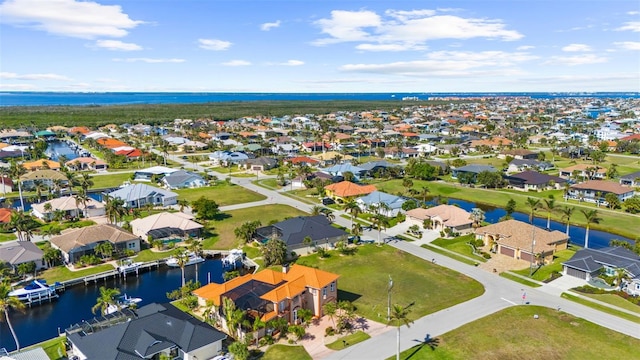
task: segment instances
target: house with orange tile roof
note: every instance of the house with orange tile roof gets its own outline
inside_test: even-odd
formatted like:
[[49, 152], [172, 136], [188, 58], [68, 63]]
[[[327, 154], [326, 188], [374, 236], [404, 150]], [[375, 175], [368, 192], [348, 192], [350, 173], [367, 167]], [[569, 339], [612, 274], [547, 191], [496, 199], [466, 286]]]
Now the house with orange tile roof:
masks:
[[602, 179], [606, 178], [607, 169], [596, 165], [584, 164], [578, 164], [565, 168], [560, 169], [558, 176], [564, 179], [578, 178], [585, 179]]
[[12, 210], [7, 208], [0, 208], [0, 224], [6, 224], [10, 222], [11, 220]]
[[111, 138], [105, 137], [96, 140], [96, 143], [108, 149], [111, 149], [124, 146], [128, 146], [128, 144], [119, 140]]
[[85, 135], [92, 131], [88, 128], [84, 126], [76, 126], [71, 128], [68, 131], [68, 133], [72, 135], [79, 134]]
[[361, 185], [348, 181], [342, 181], [342, 182], [331, 184], [324, 188], [328, 197], [330, 197], [340, 203], [346, 202], [350, 199], [360, 196], [369, 194], [378, 190], [374, 185]]
[[[285, 265], [282, 272], [266, 269], [254, 274], [247, 274], [243, 276], [234, 278], [221, 284], [211, 283], [192, 291], [197, 296], [200, 306], [206, 306], [210, 301], [216, 309], [211, 313], [227, 332], [229, 331], [224, 312], [224, 297], [234, 302], [236, 309], [244, 310], [251, 323], [256, 317], [266, 322], [277, 318], [285, 318], [289, 324], [299, 324], [298, 311], [302, 309], [310, 309], [314, 317], [319, 318], [323, 316], [323, 306], [328, 303], [337, 301], [337, 284], [339, 275], [310, 267], [295, 264], [290, 267]], [[231, 334], [235, 336], [240, 334]]]
[[503, 137], [493, 137], [488, 139], [472, 140], [469, 144], [469, 150], [474, 151], [479, 147], [483, 146], [487, 146], [493, 149], [496, 149], [513, 145], [513, 141]]
[[54, 161], [46, 159], [41, 159], [34, 161], [30, 162], [26, 162], [22, 164], [24, 168], [28, 171], [32, 171], [44, 169], [59, 170], [61, 166], [59, 162]]

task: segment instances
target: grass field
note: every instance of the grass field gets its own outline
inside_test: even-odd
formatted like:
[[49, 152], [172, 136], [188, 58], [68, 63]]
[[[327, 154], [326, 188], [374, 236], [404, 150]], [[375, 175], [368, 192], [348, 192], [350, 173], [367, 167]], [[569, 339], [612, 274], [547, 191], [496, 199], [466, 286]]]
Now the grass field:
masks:
[[503, 272], [498, 275], [500, 276], [519, 283], [530, 287], [540, 287], [541, 285], [539, 284], [519, 277], [506, 272]]
[[592, 294], [579, 292], [575, 291], [583, 296], [587, 297], [619, 307], [636, 313], [640, 316], [640, 306], [634, 304], [628, 301], [617, 295], [613, 294]]
[[[571, 249], [567, 249], [559, 251], [554, 254], [554, 258], [552, 263], [541, 267], [534, 271], [532, 278], [539, 281], [544, 281], [549, 278], [553, 272], [562, 272], [562, 263], [569, 260], [575, 253], [576, 251]], [[525, 268], [527, 269], [513, 270], [512, 272], [528, 277], [531, 269]]]
[[[341, 276], [338, 282], [339, 300], [349, 300], [353, 302], [359, 314], [374, 321], [385, 322], [387, 303], [387, 288], [390, 275], [393, 280], [392, 303], [406, 306], [415, 301], [409, 316], [412, 320], [479, 296], [485, 291], [481, 284], [463, 275], [388, 246], [369, 245], [358, 246], [358, 252], [353, 256], [341, 256], [336, 252], [331, 252], [332, 256], [326, 259], [321, 259], [315, 254], [299, 258], [297, 263], [318, 268], [339, 274]], [[446, 288], [446, 296], [441, 292]]]
[[130, 180], [133, 173], [117, 173], [119, 174], [97, 175], [93, 174], [91, 178], [94, 183], [93, 188], [97, 189], [117, 187], [123, 184], [126, 180]]
[[474, 266], [477, 266], [478, 262], [477, 261], [473, 261], [464, 257], [460, 256], [455, 253], [451, 253], [447, 251], [441, 249], [441, 248], [433, 246], [429, 244], [422, 244], [421, 247], [437, 253], [451, 258], [463, 263]]
[[51, 284], [51, 283], [60, 282], [72, 279], [79, 278], [86, 276], [95, 274], [107, 271], [114, 270], [113, 266], [109, 264], [103, 264], [92, 267], [86, 268], [76, 271], [72, 271], [64, 266], [59, 266], [45, 270], [41, 275], [41, 277]]
[[311, 356], [307, 353], [303, 346], [292, 346], [277, 344], [269, 347], [262, 357], [259, 358], [262, 360], [312, 360]]
[[572, 301], [586, 306], [605, 313], [625, 319], [636, 323], [640, 324], [640, 317], [620, 311], [611, 308], [579, 297], [570, 293], [565, 292], [561, 294], [561, 297]]
[[[433, 182], [417, 180], [413, 180], [414, 188], [425, 186], [430, 190], [430, 194], [453, 198], [500, 207], [504, 207], [510, 199], [516, 200], [516, 211], [527, 213], [530, 212], [525, 204], [527, 197], [533, 197], [536, 193], [515, 193], [499, 190], [472, 188], [441, 182]], [[599, 216], [604, 220], [599, 224], [592, 224], [591, 228], [607, 231], [634, 239], [638, 236], [640, 217], [632, 215], [619, 211], [610, 211], [600, 207]], [[401, 179], [394, 179], [373, 184], [381, 191], [393, 194], [404, 191]], [[591, 209], [593, 206], [586, 206], [582, 203], [558, 201], [559, 206], [572, 206], [577, 209]], [[571, 225], [585, 225], [584, 216], [577, 210], [571, 220]], [[552, 214], [551, 220], [562, 221], [559, 214]], [[546, 217], [546, 213], [538, 212], [539, 217]]]
[[17, 236], [13, 233], [0, 233], [0, 242], [4, 242], [13, 240], [17, 239]]
[[433, 241], [432, 244], [439, 246], [471, 258], [475, 259], [480, 262], [486, 262], [487, 260], [483, 257], [479, 255], [474, 254], [472, 247], [468, 243], [469, 241], [474, 240], [475, 236], [471, 234], [458, 237], [451, 239], [440, 238]]
[[264, 200], [266, 197], [237, 185], [232, 185], [222, 182], [217, 185], [209, 187], [176, 190], [179, 199], [184, 199], [190, 202], [192, 202], [198, 199], [202, 196], [215, 200], [219, 206], [223, 206], [251, 202]]
[[67, 359], [65, 347], [66, 337], [62, 336], [63, 337], [57, 337], [34, 345], [27, 347], [22, 350], [28, 350], [33, 349], [41, 346], [49, 358], [49, 359], [54, 360], [60, 360]]
[[294, 208], [284, 205], [275, 204], [273, 205], [268, 205], [235, 210], [224, 213], [221, 220], [217, 221], [209, 221], [207, 225], [208, 232], [213, 235], [205, 239], [203, 245], [204, 249], [223, 249], [225, 250], [237, 247], [239, 243], [234, 233], [235, 228], [248, 221], [260, 220], [264, 227], [272, 221], [281, 221], [289, 217], [302, 216], [307, 214]]
[[174, 249], [163, 251], [153, 251], [150, 249], [146, 249], [139, 252], [133, 259], [137, 262], [146, 262], [158, 260], [166, 258], [172, 256], [175, 251]]
[[331, 343], [326, 345], [327, 348], [334, 350], [340, 350], [371, 338], [371, 336], [366, 333], [362, 331], [357, 331], [341, 338]]
[[[529, 359], [533, 360], [564, 359], [570, 360], [597, 359], [629, 359], [635, 355], [640, 347], [640, 340], [616, 332], [571, 315], [548, 308], [533, 306], [515, 306], [470, 323], [436, 338], [429, 343], [418, 345], [401, 353], [401, 359], [421, 360], [426, 359], [459, 359], [464, 360], [483, 359]], [[539, 319], [534, 319], [534, 314], [538, 315]]]

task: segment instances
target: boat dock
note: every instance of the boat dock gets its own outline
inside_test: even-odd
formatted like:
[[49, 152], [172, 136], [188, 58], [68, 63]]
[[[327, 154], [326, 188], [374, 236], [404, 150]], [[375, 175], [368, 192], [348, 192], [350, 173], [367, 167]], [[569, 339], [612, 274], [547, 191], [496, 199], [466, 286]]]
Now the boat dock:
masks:
[[91, 283], [97, 283], [101, 280], [105, 281], [112, 278], [120, 278], [118, 277], [126, 278], [128, 275], [134, 273], [137, 277], [142, 269], [144, 272], [153, 268], [159, 268], [159, 266], [162, 262], [159, 260], [155, 260], [157, 261], [152, 261], [143, 263], [138, 266], [134, 269], [129, 269], [126, 271], [122, 272], [116, 269], [94, 274], [80, 278], [70, 280], [63, 282], [63, 286], [71, 286], [83, 283], [87, 285]]

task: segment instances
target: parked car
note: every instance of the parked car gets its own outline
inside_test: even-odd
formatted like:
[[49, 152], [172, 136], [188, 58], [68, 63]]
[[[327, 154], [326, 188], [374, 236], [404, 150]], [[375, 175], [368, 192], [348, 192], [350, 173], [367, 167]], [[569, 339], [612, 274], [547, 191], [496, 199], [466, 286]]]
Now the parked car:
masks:
[[328, 205], [335, 204], [335, 201], [331, 198], [326, 197], [324, 198], [323, 198], [321, 202], [322, 202], [322, 204], [326, 206]]

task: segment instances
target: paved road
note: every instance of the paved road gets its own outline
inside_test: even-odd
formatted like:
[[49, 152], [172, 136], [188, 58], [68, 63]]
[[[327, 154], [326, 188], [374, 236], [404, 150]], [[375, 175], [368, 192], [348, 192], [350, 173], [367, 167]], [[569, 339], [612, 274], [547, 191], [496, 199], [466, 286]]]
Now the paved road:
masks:
[[[559, 297], [556, 290], [546, 287], [530, 288], [475, 267], [457, 261], [405, 241], [390, 241], [389, 245], [429, 261], [435, 259], [437, 264], [457, 271], [478, 281], [484, 285], [485, 293], [479, 297], [424, 317], [416, 321], [409, 327], [401, 327], [402, 340], [401, 349], [405, 350], [417, 344], [414, 340], [421, 340], [428, 336], [435, 337], [459, 327], [467, 323], [492, 314], [507, 307], [523, 304], [523, 293], [526, 293], [526, 299], [530, 304], [544, 306], [555, 309], [559, 307], [562, 311], [636, 338], [640, 338], [640, 325], [593, 309]], [[327, 359], [377, 359], [386, 358], [395, 354], [396, 344], [396, 331], [389, 331], [371, 339], [330, 355]], [[308, 212], [313, 206], [251, 183], [253, 179], [243, 178], [232, 178], [231, 182], [266, 196], [268, 200], [246, 204], [238, 204], [239, 208], [274, 202], [291, 206]], [[344, 212], [337, 212], [334, 222], [346, 227], [350, 227], [350, 220], [338, 216]], [[375, 231], [368, 231], [362, 235], [377, 239], [379, 234]], [[198, 166], [200, 171], [206, 171], [221, 178], [226, 176]], [[183, 162], [180, 158], [173, 156], [172, 161]], [[388, 234], [382, 233], [383, 240], [392, 236]]]

